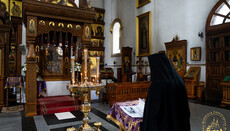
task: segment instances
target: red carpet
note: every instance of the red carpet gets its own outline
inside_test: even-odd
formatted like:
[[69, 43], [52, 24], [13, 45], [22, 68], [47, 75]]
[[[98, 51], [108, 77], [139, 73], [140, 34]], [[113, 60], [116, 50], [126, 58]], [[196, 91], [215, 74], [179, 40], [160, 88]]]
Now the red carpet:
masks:
[[81, 106], [79, 105], [79, 101], [75, 99], [75, 100], [70, 96], [54, 96], [50, 97], [46, 97], [40, 98], [37, 100], [38, 106], [38, 114], [43, 115], [47, 114], [51, 114], [55, 113], [71, 111], [80, 110]]

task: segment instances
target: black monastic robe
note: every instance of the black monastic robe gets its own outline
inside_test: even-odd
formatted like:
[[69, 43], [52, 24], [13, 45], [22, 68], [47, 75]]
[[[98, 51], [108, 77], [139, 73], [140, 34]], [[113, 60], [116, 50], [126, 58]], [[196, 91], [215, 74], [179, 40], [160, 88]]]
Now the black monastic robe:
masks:
[[141, 128], [145, 131], [190, 131], [190, 114], [187, 95], [186, 89], [183, 81], [165, 54], [153, 54], [148, 57], [150, 66], [151, 74], [151, 83], [146, 100], [144, 112], [143, 122]]

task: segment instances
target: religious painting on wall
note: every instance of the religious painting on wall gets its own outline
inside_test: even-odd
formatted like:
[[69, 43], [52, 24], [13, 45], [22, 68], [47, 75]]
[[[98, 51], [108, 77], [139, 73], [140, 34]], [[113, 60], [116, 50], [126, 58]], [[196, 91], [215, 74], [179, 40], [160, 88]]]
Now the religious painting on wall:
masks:
[[169, 60], [170, 60], [177, 71], [180, 72], [183, 68], [182, 61], [183, 63], [183, 58], [182, 53], [183, 53], [182, 49], [175, 49], [171, 50], [168, 50], [167, 52]]
[[148, 13], [145, 13], [141, 15], [137, 16], [136, 21], [137, 21], [136, 24], [137, 24], [136, 28], [137, 32], [136, 30], [137, 35], [136, 39], [137, 47], [136, 46], [137, 52], [137, 56], [146, 56], [150, 55], [151, 51], [151, 12], [146, 12]]
[[93, 47], [103, 47], [104, 40], [98, 39], [91, 39], [90, 45], [88, 46]]
[[[91, 57], [89, 58], [91, 62], [90, 69], [91, 78], [94, 78], [95, 80], [96, 77], [96, 73], [97, 69], [96, 71], [97, 67], [96, 62], [96, 57]], [[93, 80], [94, 79], [92, 79], [92, 80]]]
[[27, 16], [27, 36], [37, 36], [37, 17]]
[[18, 17], [22, 17], [22, 2], [14, 0], [11, 0], [10, 3], [10, 9], [11, 7], [10, 11], [10, 15], [13, 16]]
[[92, 30], [91, 34], [92, 36], [103, 37], [104, 35], [104, 31], [103, 33], [104, 28], [103, 25], [95, 24], [92, 25]]
[[104, 14], [102, 13], [96, 13], [96, 21], [100, 22], [104, 22]]
[[71, 4], [68, 0], [55, 0], [51, 3], [55, 4], [68, 6], [73, 7], [74, 6], [72, 2]]
[[96, 57], [94, 58], [99, 57], [100, 57], [100, 63], [99, 61], [100, 65], [104, 65], [104, 52], [102, 51], [90, 51], [88, 53], [90, 58], [91, 57]]
[[14, 63], [15, 63], [16, 50], [15, 43], [11, 43], [10, 48], [9, 59], [9, 63], [13, 64]]
[[166, 52], [167, 56], [175, 68], [178, 73], [181, 77], [183, 80], [186, 70], [186, 65], [187, 57], [186, 52], [187, 48], [186, 44], [187, 46], [187, 41], [185, 40], [178, 41], [173, 39], [172, 42], [169, 42], [165, 43], [166, 48]]
[[85, 24], [84, 27], [83, 36], [83, 40], [86, 41], [90, 41], [91, 37], [91, 25], [89, 24]]
[[152, 1], [150, 0], [136, 0], [136, 7], [138, 8], [145, 5], [146, 4]]
[[1, 4], [1, 10], [7, 10], [5, 11], [9, 12], [9, 1], [7, 0], [1, 0], [0, 2], [3, 2], [4, 5]]
[[124, 56], [124, 72], [126, 73], [130, 73], [130, 60], [129, 56]]
[[190, 57], [191, 61], [200, 61], [201, 59], [201, 47], [193, 47], [195, 48], [191, 48], [190, 53]]

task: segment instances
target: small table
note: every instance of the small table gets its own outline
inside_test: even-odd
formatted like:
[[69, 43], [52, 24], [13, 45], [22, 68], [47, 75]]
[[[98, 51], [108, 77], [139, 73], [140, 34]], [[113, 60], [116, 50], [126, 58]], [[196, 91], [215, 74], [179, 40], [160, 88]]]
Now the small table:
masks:
[[6, 80], [5, 88], [7, 93], [6, 97], [6, 107], [8, 107], [8, 102], [10, 99], [8, 97], [9, 94], [8, 93], [9, 93], [8, 90], [10, 87], [19, 87], [20, 89], [20, 106], [21, 104], [21, 89], [23, 88], [23, 84], [21, 78], [22, 77], [8, 77]]
[[141, 118], [133, 118], [125, 113], [120, 107], [121, 106], [133, 106], [138, 104], [139, 102], [139, 100], [132, 100], [134, 101], [119, 102], [115, 102], [111, 108], [110, 111], [107, 116], [107, 119], [112, 121], [118, 125], [120, 129], [120, 130], [129, 131], [139, 131], [140, 129], [140, 123], [144, 120]]

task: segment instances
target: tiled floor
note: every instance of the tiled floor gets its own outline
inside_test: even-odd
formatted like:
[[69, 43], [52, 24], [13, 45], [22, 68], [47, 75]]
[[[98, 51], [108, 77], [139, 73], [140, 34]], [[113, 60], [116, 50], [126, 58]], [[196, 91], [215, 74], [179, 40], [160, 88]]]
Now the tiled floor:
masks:
[[[49, 117], [45, 117], [41, 115], [28, 118], [24, 118], [24, 112], [19, 112], [17, 113], [8, 114], [0, 113], [0, 131], [32, 131], [36, 130], [41, 131], [50, 131], [48, 130], [56, 131], [60, 131], [64, 130], [68, 127], [74, 126], [78, 126], [83, 123], [81, 122], [83, 121], [74, 121], [68, 122], [70, 121], [64, 122], [51, 124], [47, 124], [47, 121], [44, 119], [49, 119]], [[192, 101], [189, 102], [191, 116], [190, 120], [191, 124], [191, 131], [201, 131], [203, 126], [202, 122], [205, 116], [209, 113], [215, 111], [221, 113], [225, 117], [226, 121], [226, 125], [227, 131], [230, 130], [230, 110], [228, 109], [224, 109], [195, 103]], [[89, 114], [90, 119], [89, 123], [97, 122], [99, 121], [103, 123], [103, 130], [115, 131], [119, 130], [116, 125], [112, 122], [107, 121], [106, 116], [110, 109], [108, 104], [97, 103], [93, 103], [92, 105], [93, 109], [92, 110]], [[221, 121], [218, 123], [222, 124]], [[218, 117], [217, 115], [216, 118]]]

